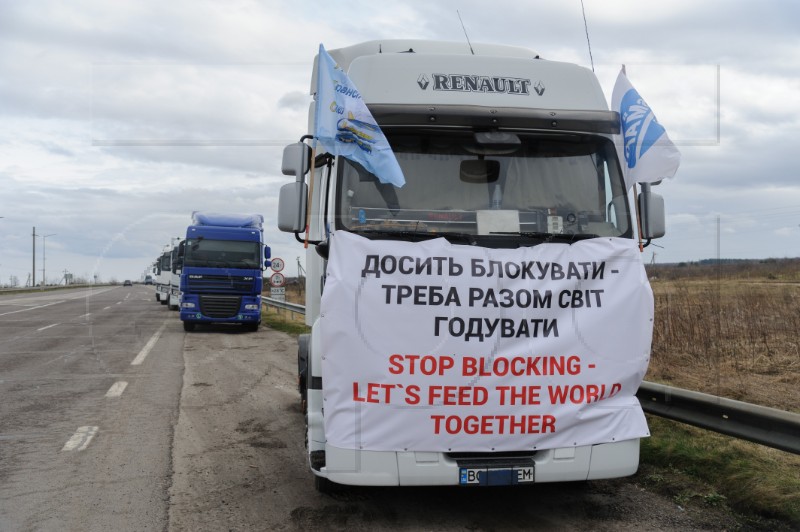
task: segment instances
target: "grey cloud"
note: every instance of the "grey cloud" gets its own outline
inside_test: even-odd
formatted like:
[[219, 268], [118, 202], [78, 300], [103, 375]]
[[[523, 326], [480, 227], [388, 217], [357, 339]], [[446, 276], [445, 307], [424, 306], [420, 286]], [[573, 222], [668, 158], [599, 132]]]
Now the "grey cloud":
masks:
[[305, 112], [308, 108], [311, 101], [311, 96], [305, 93], [298, 91], [293, 91], [283, 95], [278, 101], [278, 106], [282, 108], [288, 108], [298, 110]]

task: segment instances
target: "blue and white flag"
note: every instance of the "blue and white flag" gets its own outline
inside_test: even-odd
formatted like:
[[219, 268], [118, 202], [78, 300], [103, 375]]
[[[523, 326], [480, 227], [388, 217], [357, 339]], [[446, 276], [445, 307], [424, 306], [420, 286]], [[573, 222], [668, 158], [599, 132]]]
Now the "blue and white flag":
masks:
[[358, 90], [345, 72], [336, 65], [332, 58], [320, 44], [318, 60], [318, 76], [314, 134], [318, 142], [332, 154], [339, 155], [359, 163], [383, 183], [389, 183], [401, 188], [406, 183], [403, 174], [389, 143], [365, 104]]
[[679, 167], [681, 154], [669, 138], [664, 128], [657, 120], [652, 110], [632, 85], [622, 69], [619, 74], [613, 90], [611, 108], [620, 114], [622, 142], [618, 147], [627, 189], [635, 183], [650, 183], [673, 177]]

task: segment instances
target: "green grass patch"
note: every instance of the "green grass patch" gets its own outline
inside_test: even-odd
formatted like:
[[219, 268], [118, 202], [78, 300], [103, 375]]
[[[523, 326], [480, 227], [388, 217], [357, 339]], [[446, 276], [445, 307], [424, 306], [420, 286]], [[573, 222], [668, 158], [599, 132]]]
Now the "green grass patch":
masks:
[[790, 530], [800, 525], [800, 457], [791, 454], [657, 417], [647, 416], [652, 436], [642, 440], [640, 479], [651, 489], [672, 497], [678, 505], [690, 504], [729, 508], [747, 518], [758, 528], [775, 526], [774, 521], [768, 524], [763, 520], [778, 520]]
[[273, 329], [295, 336], [306, 333], [309, 333], [311, 329], [302, 322], [292, 320], [288, 312], [280, 314], [274, 311], [265, 311], [262, 314], [262, 323]]

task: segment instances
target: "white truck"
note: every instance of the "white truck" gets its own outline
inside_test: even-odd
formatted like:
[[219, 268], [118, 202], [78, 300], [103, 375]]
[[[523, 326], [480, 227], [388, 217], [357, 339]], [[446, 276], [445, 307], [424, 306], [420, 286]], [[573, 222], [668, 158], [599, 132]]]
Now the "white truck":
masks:
[[[620, 129], [618, 113], [610, 111], [594, 73], [580, 66], [541, 59], [535, 52], [518, 47], [387, 39], [329, 51], [340, 68], [347, 73], [389, 141], [406, 181], [402, 187], [386, 184], [359, 164], [327, 153], [312, 153], [310, 134], [284, 150], [283, 172], [297, 179], [281, 188], [277, 225], [307, 244], [306, 320], [312, 334], [299, 337], [298, 378], [307, 426], [307, 453], [317, 489], [324, 491], [337, 485], [494, 485], [610, 478], [634, 474], [638, 467], [640, 437], [649, 436], [635, 393], [647, 367], [652, 333], [652, 296], [640, 256], [641, 241], [664, 235], [664, 201], [646, 187], [637, 195], [626, 188], [613, 139]], [[371, 149], [345, 115], [340, 122], [343, 140]], [[314, 132], [315, 107], [334, 112], [334, 102], [312, 102], [308, 127]], [[317, 93], [316, 59], [310, 93]]]
[[156, 300], [163, 305], [167, 305], [170, 297], [170, 290], [172, 263], [172, 245], [165, 245], [160, 256], [157, 260], [157, 272], [155, 281], [156, 291]]
[[180, 289], [180, 285], [182, 262], [180, 258], [181, 243], [184, 239], [173, 239], [173, 246], [170, 252], [169, 292], [167, 300], [168, 309], [176, 311], [180, 309], [182, 295]]

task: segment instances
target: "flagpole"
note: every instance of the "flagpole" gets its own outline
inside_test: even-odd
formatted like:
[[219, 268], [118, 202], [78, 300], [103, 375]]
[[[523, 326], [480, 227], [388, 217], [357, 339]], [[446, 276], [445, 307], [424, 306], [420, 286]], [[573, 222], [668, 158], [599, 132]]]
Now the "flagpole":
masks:
[[[643, 246], [642, 229], [641, 216], [639, 207], [638, 194], [637, 184], [634, 182], [632, 185], [633, 190], [635, 207], [637, 228], [638, 238], [638, 244], [640, 253], [643, 253], [644, 245]], [[626, 68], [625, 64], [621, 64], [621, 70], [624, 75], [627, 76]]]

